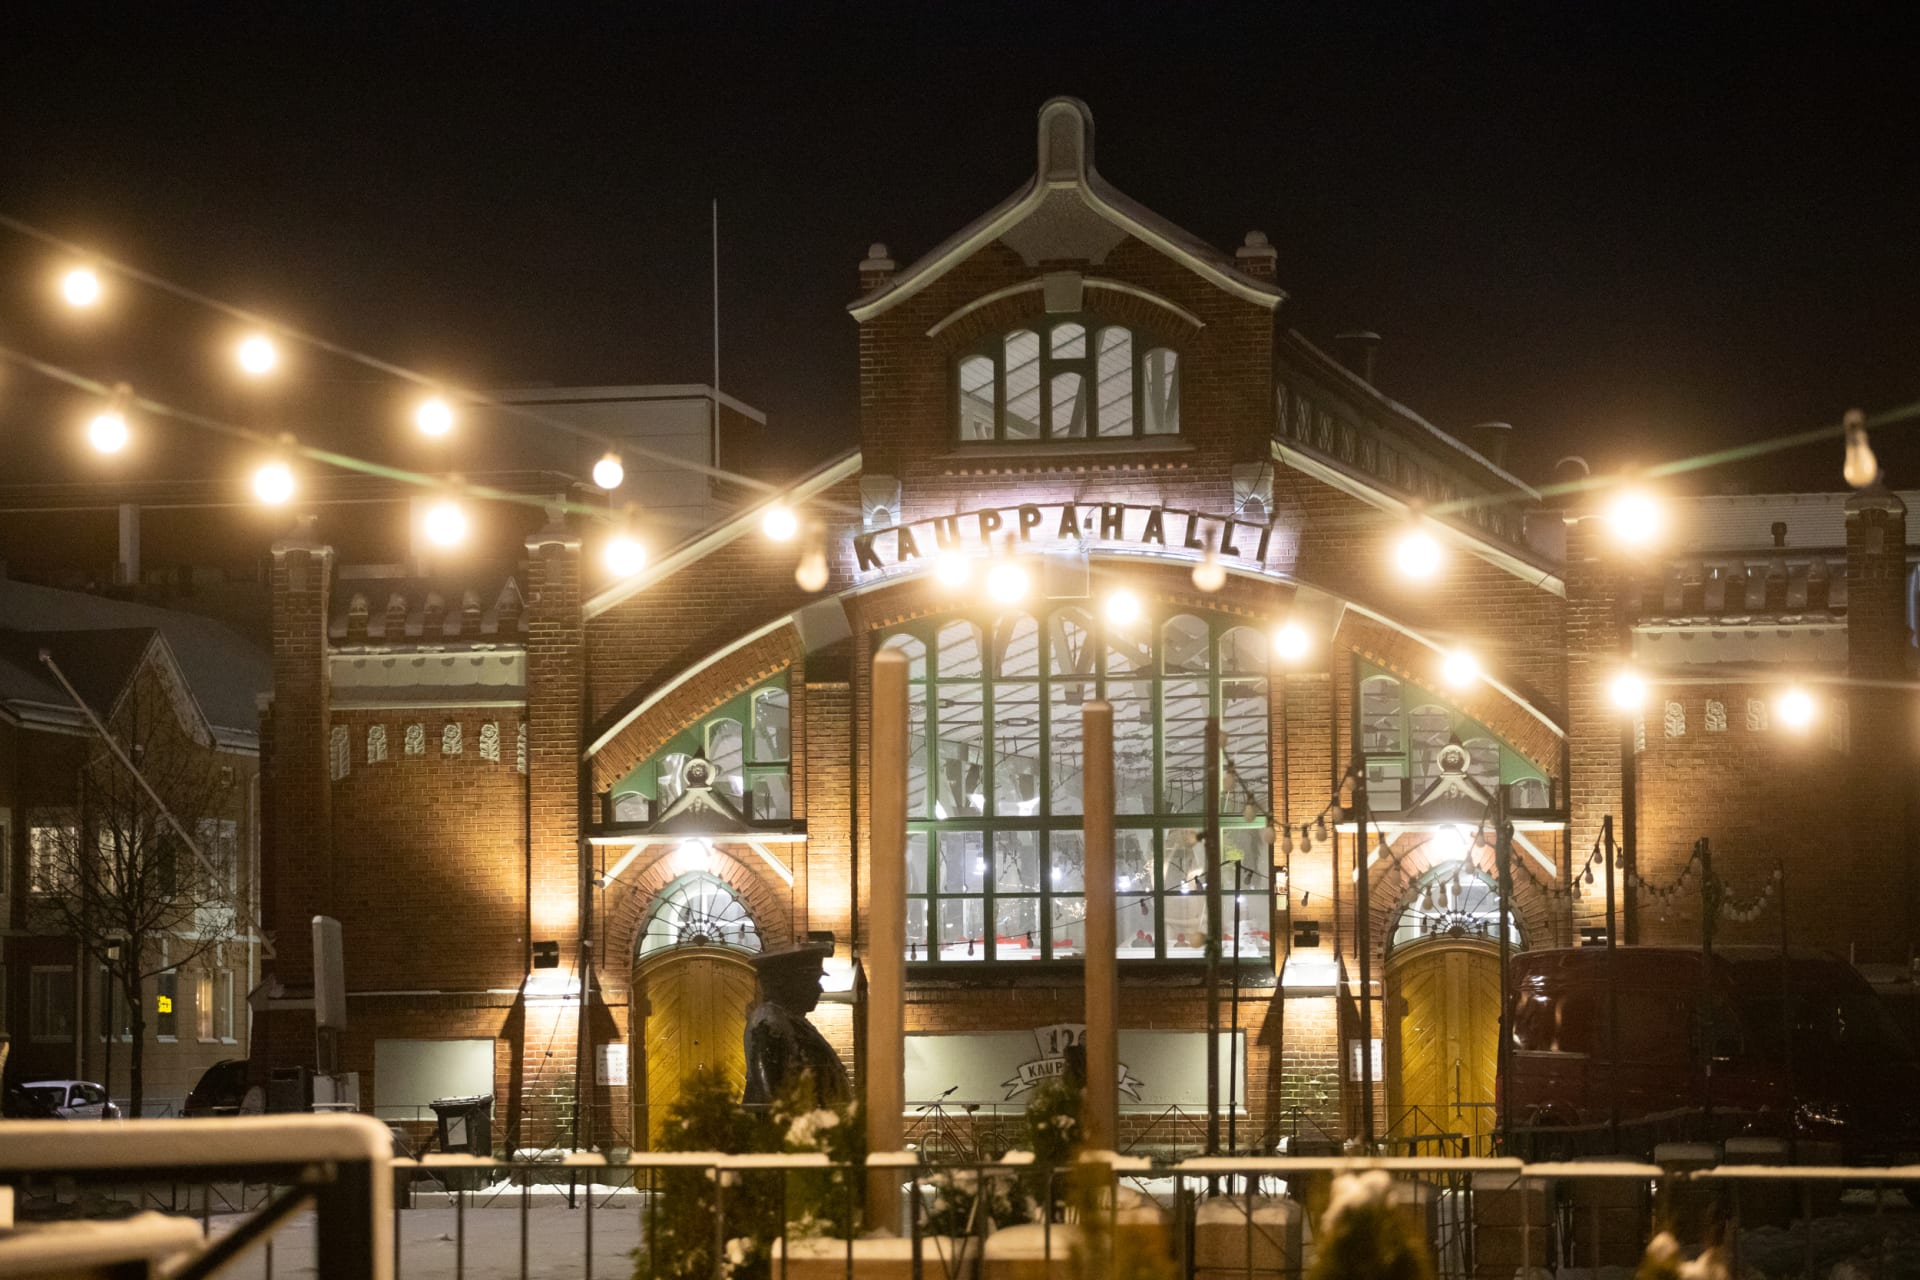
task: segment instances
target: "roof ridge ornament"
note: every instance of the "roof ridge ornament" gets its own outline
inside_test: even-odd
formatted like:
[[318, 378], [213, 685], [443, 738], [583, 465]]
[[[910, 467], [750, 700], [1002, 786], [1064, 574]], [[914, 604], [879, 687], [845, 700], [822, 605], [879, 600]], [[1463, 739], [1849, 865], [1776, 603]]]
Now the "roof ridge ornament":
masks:
[[1038, 157], [1037, 172], [1044, 183], [1050, 186], [1079, 186], [1093, 173], [1093, 118], [1085, 102], [1070, 96], [1057, 96], [1047, 101], [1040, 110], [1038, 124]]

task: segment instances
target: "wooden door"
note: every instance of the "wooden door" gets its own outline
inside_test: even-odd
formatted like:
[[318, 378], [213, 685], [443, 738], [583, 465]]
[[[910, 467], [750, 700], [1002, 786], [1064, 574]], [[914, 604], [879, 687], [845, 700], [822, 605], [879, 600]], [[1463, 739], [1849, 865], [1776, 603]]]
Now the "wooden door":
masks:
[[744, 1030], [756, 989], [753, 969], [737, 954], [705, 948], [687, 948], [650, 957], [650, 963], [635, 974], [635, 991], [645, 998], [644, 1061], [635, 1065], [645, 1081], [636, 1081], [631, 1095], [636, 1099], [635, 1134], [646, 1133], [648, 1149], [656, 1149], [668, 1111], [694, 1073], [704, 1067], [722, 1071], [738, 1097], [745, 1084]]
[[1389, 964], [1390, 1022], [1388, 1081], [1389, 1123], [1395, 1136], [1437, 1132], [1469, 1135], [1481, 1140], [1492, 1131], [1499, 1020], [1499, 964], [1497, 951], [1482, 944], [1440, 942], [1412, 948]]

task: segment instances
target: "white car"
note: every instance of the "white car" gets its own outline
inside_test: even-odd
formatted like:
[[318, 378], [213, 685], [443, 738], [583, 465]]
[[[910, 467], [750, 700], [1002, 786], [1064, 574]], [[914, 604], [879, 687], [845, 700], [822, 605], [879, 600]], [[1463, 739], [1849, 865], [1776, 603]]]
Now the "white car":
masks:
[[105, 1089], [93, 1082], [66, 1080], [44, 1080], [25, 1083], [24, 1088], [39, 1101], [52, 1109], [62, 1118], [82, 1120], [108, 1118], [117, 1119], [121, 1117], [120, 1108], [108, 1099]]

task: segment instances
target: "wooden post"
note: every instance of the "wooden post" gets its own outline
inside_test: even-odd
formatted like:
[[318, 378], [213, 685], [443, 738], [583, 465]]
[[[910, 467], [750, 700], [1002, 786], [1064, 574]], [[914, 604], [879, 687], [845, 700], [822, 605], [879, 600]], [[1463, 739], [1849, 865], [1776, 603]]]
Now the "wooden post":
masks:
[[[865, 1099], [868, 1148], [873, 1153], [898, 1152], [904, 1145], [904, 992], [907, 786], [908, 666], [906, 657], [897, 648], [880, 651], [873, 661], [871, 748], [871, 807], [870, 924], [867, 935], [866, 1070]], [[869, 1174], [866, 1212], [870, 1228], [896, 1230], [900, 1219], [900, 1170], [882, 1168]]]
[[1109, 702], [1097, 699], [1083, 706], [1083, 773], [1085, 929], [1085, 998], [1086, 1048], [1085, 1142], [1092, 1151], [1118, 1151], [1118, 937], [1114, 827], [1113, 711]]
[[1220, 1065], [1219, 1042], [1221, 1028], [1219, 982], [1221, 915], [1219, 862], [1222, 856], [1220, 814], [1222, 734], [1219, 718], [1213, 717], [1206, 722], [1204, 742], [1206, 753], [1203, 852], [1208, 937], [1205, 951], [1206, 1017], [1206, 1084], [1207, 1100], [1206, 1155], [1220, 1155]]

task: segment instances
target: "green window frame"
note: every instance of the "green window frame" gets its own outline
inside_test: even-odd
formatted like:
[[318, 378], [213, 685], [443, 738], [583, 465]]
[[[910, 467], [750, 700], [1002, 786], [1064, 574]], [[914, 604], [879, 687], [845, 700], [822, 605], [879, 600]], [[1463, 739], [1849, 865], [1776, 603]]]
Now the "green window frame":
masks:
[[1531, 762], [1483, 724], [1458, 709], [1440, 694], [1356, 657], [1352, 733], [1366, 762], [1368, 807], [1377, 813], [1399, 812], [1414, 803], [1439, 774], [1438, 753], [1454, 736], [1469, 750], [1469, 776], [1489, 790], [1505, 786], [1510, 807], [1519, 811], [1544, 810], [1551, 806], [1551, 780]]
[[1252, 960], [1271, 955], [1271, 702], [1264, 634], [1244, 619], [1167, 609], [1124, 627], [1110, 626], [1081, 604], [1065, 604], [1045, 612], [957, 613], [918, 620], [879, 634], [880, 646], [900, 648], [909, 659], [908, 960], [940, 964], [980, 961], [1045, 962], [1078, 958], [1084, 951], [1084, 828], [1081, 805], [1082, 705], [1104, 697], [1115, 709], [1116, 885], [1119, 896], [1119, 954], [1124, 960], [1205, 958], [1206, 898], [1201, 832], [1205, 797], [1205, 722], [1219, 715], [1231, 774], [1222, 778], [1223, 867], [1237, 861], [1238, 872], [1221, 876], [1222, 888], [1239, 878], [1241, 928], [1232, 933], [1233, 903], [1223, 901], [1222, 955]]
[[703, 756], [716, 767], [716, 790], [736, 806], [752, 825], [782, 825], [792, 819], [791, 768], [791, 711], [787, 677], [784, 672], [732, 698], [682, 730], [612, 787], [614, 820], [618, 822], [653, 822], [680, 794], [679, 772], [689, 758]]
[[958, 355], [952, 363], [953, 421], [960, 442], [1063, 442], [1179, 435], [1180, 353], [1140, 332], [1087, 313], [1041, 316], [1009, 331], [993, 335]]

